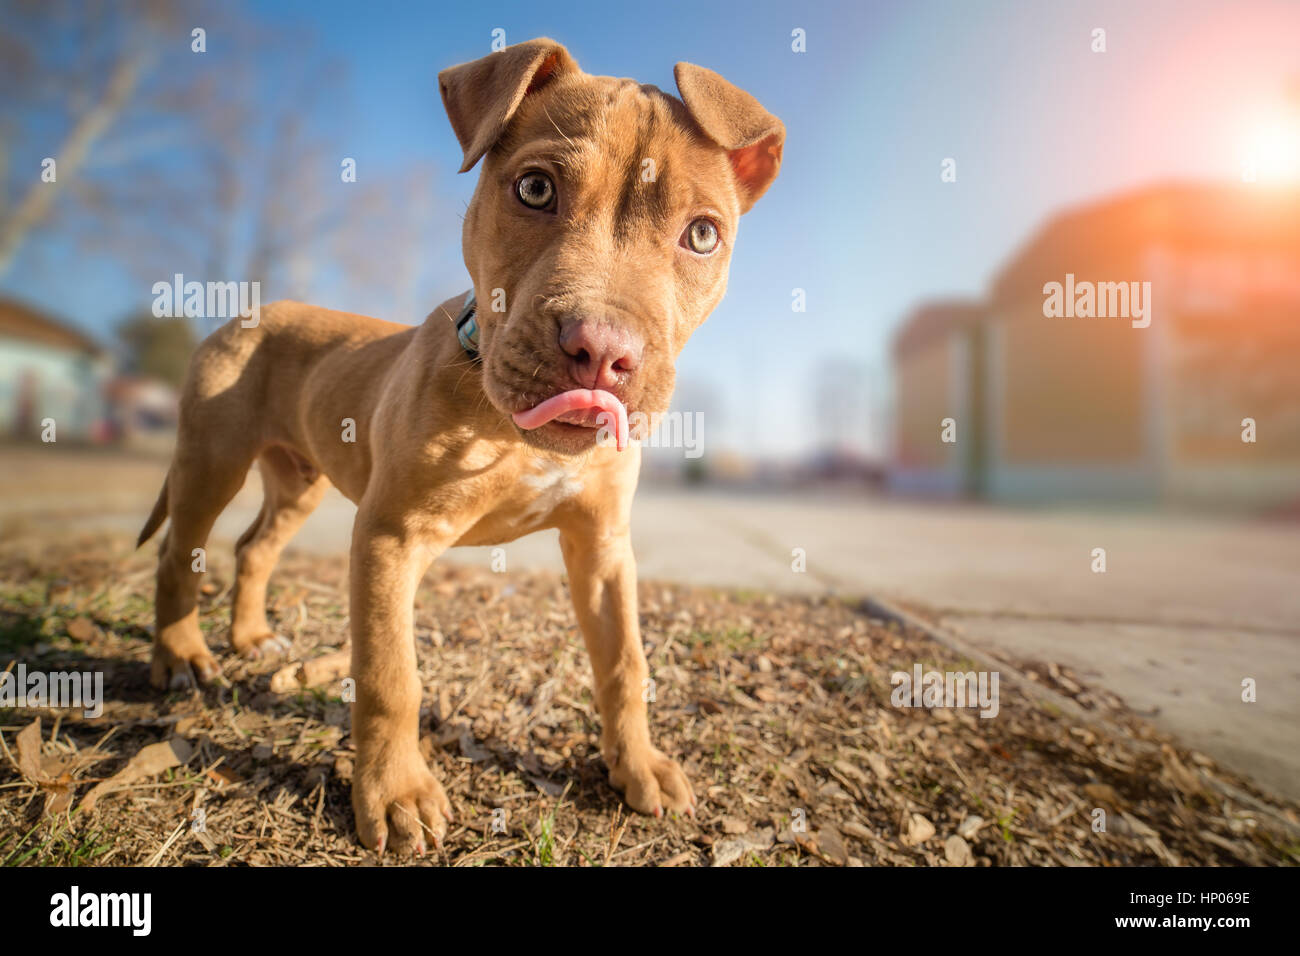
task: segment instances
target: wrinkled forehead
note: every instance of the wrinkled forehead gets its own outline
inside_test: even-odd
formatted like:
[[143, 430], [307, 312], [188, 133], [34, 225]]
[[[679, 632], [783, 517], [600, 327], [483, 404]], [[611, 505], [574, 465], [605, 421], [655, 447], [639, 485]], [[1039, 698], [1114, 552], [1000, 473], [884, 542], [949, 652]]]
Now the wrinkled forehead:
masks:
[[735, 216], [739, 208], [730, 164], [725, 152], [700, 132], [682, 103], [654, 87], [627, 80], [581, 76], [554, 82], [526, 98], [492, 153], [495, 159], [517, 166], [534, 160], [554, 164], [571, 189], [576, 186], [588, 197], [594, 192], [631, 201], [633, 189], [638, 200], [669, 213], [687, 206]]

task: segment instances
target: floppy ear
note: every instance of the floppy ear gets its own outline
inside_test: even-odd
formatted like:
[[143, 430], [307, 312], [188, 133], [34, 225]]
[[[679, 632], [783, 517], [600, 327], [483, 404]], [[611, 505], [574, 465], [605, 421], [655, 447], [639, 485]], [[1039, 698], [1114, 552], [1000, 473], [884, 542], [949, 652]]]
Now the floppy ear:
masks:
[[727, 150], [740, 192], [742, 212], [747, 212], [766, 190], [778, 173], [782, 157], [785, 129], [781, 121], [765, 110], [753, 96], [733, 85], [711, 70], [681, 61], [674, 67], [674, 76], [681, 97], [692, 117], [706, 135]]
[[578, 71], [578, 66], [561, 44], [546, 38], [539, 38], [510, 46], [477, 60], [445, 69], [438, 74], [442, 99], [452, 127], [464, 152], [464, 160], [460, 173], [470, 170], [499, 138], [525, 96], [535, 91], [560, 74]]

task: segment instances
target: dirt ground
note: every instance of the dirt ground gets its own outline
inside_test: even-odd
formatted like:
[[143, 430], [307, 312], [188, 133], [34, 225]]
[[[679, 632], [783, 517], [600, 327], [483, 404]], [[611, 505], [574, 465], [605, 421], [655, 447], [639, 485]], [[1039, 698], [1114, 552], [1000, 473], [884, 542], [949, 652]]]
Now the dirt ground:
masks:
[[[659, 746], [682, 760], [701, 800], [697, 819], [627, 816], [599, 758], [588, 667], [562, 577], [435, 565], [418, 593], [416, 638], [425, 693], [421, 742], [458, 815], [441, 849], [422, 861], [368, 853], [355, 841], [348, 790], [353, 754], [340, 683], [286, 695], [271, 692], [270, 677], [283, 663], [235, 659], [225, 643], [231, 564], [213, 552], [204, 588], [203, 625], [224, 664], [223, 681], [200, 692], [155, 693], [148, 684], [153, 552], [114, 532], [51, 540], [14, 522], [0, 539], [0, 666], [103, 672], [106, 702], [102, 717], [17, 706], [0, 712], [0, 861], [8, 865], [745, 865], [1293, 865], [1300, 861], [1300, 812], [1266, 798], [1204, 755], [1180, 748], [1107, 695], [1051, 662], [1025, 662], [1037, 678], [1090, 710], [1085, 722], [1003, 684], [998, 716], [982, 720], [973, 711], [894, 708], [889, 676], [893, 671], [973, 669], [922, 632], [869, 616], [862, 603], [829, 596], [788, 597], [642, 582], [642, 623], [653, 680], [652, 732]], [[272, 581], [271, 618], [302, 660], [341, 646], [346, 636], [346, 562], [289, 554]]]
[[[944, 504], [856, 494], [763, 493], [724, 488], [682, 490], [650, 484], [639, 489], [632, 509], [632, 536], [642, 577], [705, 586], [821, 596], [831, 591], [926, 608], [925, 619], [1002, 661], [1052, 661], [1117, 695], [1153, 725], [1282, 799], [1300, 802], [1300, 535], [1293, 521], [1124, 510], [1013, 509], [973, 504]], [[169, 459], [111, 448], [0, 445], [0, 529], [13, 520], [47, 536], [64, 536], [68, 528], [135, 534], [153, 504]], [[333, 490], [292, 541], [297, 549], [322, 556], [347, 552], [356, 507]], [[220, 518], [211, 539], [228, 547], [258, 516], [263, 497], [257, 468]], [[564, 571], [554, 531], [525, 536], [504, 548], [511, 570]], [[441, 561], [488, 568], [494, 558], [489, 548], [455, 548]], [[1091, 573], [1091, 548], [1105, 544], [1112, 567], [1106, 575]], [[1246, 705], [1239, 696], [1245, 676], [1259, 681], [1257, 700]], [[796, 545], [807, 553], [806, 573], [794, 573], [790, 558]]]

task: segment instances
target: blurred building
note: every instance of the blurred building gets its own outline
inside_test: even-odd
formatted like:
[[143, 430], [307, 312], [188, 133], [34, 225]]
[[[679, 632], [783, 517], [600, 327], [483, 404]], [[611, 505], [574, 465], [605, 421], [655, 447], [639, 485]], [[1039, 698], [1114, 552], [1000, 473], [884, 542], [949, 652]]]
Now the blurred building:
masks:
[[984, 425], [982, 359], [985, 307], [973, 302], [954, 300], [924, 304], [907, 319], [893, 343], [895, 398], [895, 444], [889, 479], [890, 488], [901, 492], [949, 497], [978, 494], [983, 467], [976, 454], [986, 446], [981, 432]]
[[109, 354], [89, 337], [35, 309], [10, 299], [0, 299], [0, 436], [39, 439], [44, 419], [54, 419], [56, 440], [87, 441], [104, 437], [106, 410], [103, 386], [113, 366]]
[[163, 453], [169, 452], [173, 446], [179, 419], [179, 395], [172, 386], [156, 379], [124, 375], [119, 375], [109, 380], [104, 387], [109, 410], [111, 437], [129, 447], [144, 451]]
[[[954, 303], [925, 306], [908, 318], [895, 341], [896, 421], [894, 488], [1015, 500], [1114, 499], [1234, 503], [1271, 507], [1300, 502], [1300, 191], [1251, 186], [1167, 186], [1142, 191], [1068, 212], [1048, 223], [997, 276], [985, 306]], [[1150, 282], [1150, 325], [1141, 328], [1124, 317], [1049, 317], [1044, 314], [1047, 283], [1064, 283], [1068, 274], [1075, 284]], [[955, 419], [957, 443], [942, 443], [940, 420]], [[1255, 442], [1242, 441], [1252, 422]]]

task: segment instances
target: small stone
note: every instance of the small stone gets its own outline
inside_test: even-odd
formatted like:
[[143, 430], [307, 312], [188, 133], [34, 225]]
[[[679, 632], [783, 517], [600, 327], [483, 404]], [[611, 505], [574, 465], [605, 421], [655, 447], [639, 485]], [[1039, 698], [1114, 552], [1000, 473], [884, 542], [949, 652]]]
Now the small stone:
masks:
[[974, 865], [974, 858], [969, 846], [961, 836], [954, 834], [946, 839], [944, 846], [945, 857], [949, 866], [956, 867], [968, 867]]
[[737, 835], [747, 833], [749, 829], [749, 825], [744, 821], [731, 816], [723, 816], [719, 819], [724, 833], [733, 835]]
[[964, 840], [971, 840], [983, 826], [985, 822], [981, 816], [973, 815], [965, 818], [959, 825], [957, 832]]
[[925, 842], [935, 835], [935, 826], [924, 816], [914, 812], [908, 819], [903, 837], [903, 841], [906, 845], [915, 846]]

